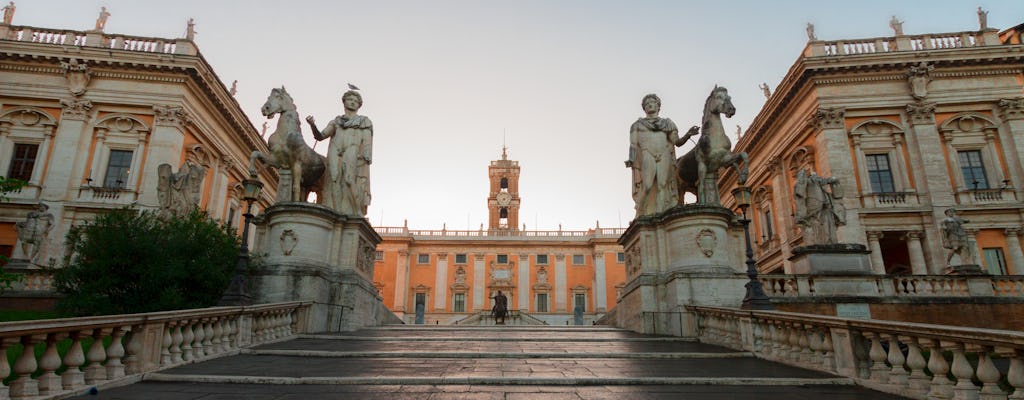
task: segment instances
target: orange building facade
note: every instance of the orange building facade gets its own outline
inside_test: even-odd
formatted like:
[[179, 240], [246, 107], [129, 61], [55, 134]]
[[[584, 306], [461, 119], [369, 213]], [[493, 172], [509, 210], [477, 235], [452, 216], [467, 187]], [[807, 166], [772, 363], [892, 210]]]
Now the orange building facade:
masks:
[[386, 306], [409, 323], [434, 324], [473, 324], [488, 323], [487, 315], [499, 290], [508, 297], [509, 310], [523, 324], [590, 324], [615, 305], [618, 291], [626, 283], [622, 247], [616, 242], [623, 230], [596, 227], [585, 231], [527, 231], [518, 229], [520, 200], [519, 187], [520, 166], [503, 151], [501, 158], [490, 163], [488, 173], [490, 191], [487, 197], [489, 227], [474, 231], [446, 230], [411, 230], [407, 227], [380, 227], [376, 229], [384, 240], [377, 247], [374, 281]]

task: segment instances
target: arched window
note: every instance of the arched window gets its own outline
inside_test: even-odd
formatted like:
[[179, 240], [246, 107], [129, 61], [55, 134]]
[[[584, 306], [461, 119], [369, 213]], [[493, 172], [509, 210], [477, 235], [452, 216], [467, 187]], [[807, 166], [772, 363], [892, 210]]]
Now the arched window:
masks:
[[508, 189], [508, 178], [504, 177], [503, 176], [500, 180], [500, 189]]

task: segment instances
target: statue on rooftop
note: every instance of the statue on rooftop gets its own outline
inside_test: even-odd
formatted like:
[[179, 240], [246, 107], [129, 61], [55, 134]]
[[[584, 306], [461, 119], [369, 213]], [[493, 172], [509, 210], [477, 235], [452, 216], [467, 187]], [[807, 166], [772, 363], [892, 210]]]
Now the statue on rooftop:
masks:
[[895, 36], [903, 36], [903, 31], [902, 24], [903, 26], [903, 21], [898, 20], [894, 14], [889, 22], [889, 26], [893, 29]]
[[3, 24], [8, 25], [12, 23], [13, 18], [16, 8], [14, 1], [10, 1], [8, 5], [7, 5], [2, 8], [3, 12]]
[[988, 29], [987, 20], [988, 11], [983, 10], [981, 6], [979, 6], [977, 10], [978, 18], [980, 29], [980, 30], [984, 30]]
[[836, 234], [838, 225], [845, 225], [845, 208], [842, 204], [843, 193], [838, 179], [834, 177], [827, 178], [818, 176], [814, 171], [800, 170], [797, 175], [794, 191], [796, 210], [794, 216], [797, 224], [803, 228], [805, 244], [811, 245], [822, 244], [834, 244], [838, 242]]
[[47, 238], [49, 232], [53, 229], [54, 217], [48, 210], [49, 207], [44, 203], [40, 202], [33, 211], [28, 212], [25, 220], [16, 223], [15, 227], [22, 252], [25, 258], [31, 262], [37, 257]]
[[104, 29], [108, 19], [111, 15], [105, 6], [102, 6], [98, 17], [95, 26], [95, 30], [100, 31]]
[[236, 80], [234, 80], [229, 90], [229, 94], [234, 97], [237, 93], [237, 87], [238, 81]]
[[371, 199], [370, 188], [369, 167], [372, 162], [372, 146], [373, 128], [371, 120], [365, 116], [356, 114], [363, 104], [362, 94], [353, 89], [344, 93], [342, 99], [344, 114], [329, 121], [322, 131], [317, 128], [313, 116], [307, 116], [306, 120], [311, 128], [315, 139], [319, 141], [331, 138], [327, 153], [327, 179], [324, 192], [325, 204], [339, 212], [346, 215], [365, 216]]
[[189, 18], [188, 22], [187, 20], [186, 34], [185, 36], [187, 40], [194, 40], [196, 32], [195, 29], [195, 25], [194, 20], [193, 18]]
[[643, 97], [641, 104], [646, 116], [638, 119], [630, 128], [630, 146], [625, 166], [632, 169], [632, 196], [635, 202], [636, 216], [652, 215], [665, 211], [679, 204], [679, 196], [676, 176], [675, 147], [681, 146], [688, 138], [696, 133], [692, 129], [682, 140], [678, 134], [678, 129], [672, 120], [659, 117], [661, 101], [656, 94], [649, 94]]
[[816, 41], [817, 39], [815, 35], [815, 27], [812, 23], [808, 22], [806, 28], [807, 35], [809, 41]]
[[765, 81], [762, 84], [758, 86], [762, 91], [766, 99], [771, 99], [770, 98], [772, 94], [770, 88]]

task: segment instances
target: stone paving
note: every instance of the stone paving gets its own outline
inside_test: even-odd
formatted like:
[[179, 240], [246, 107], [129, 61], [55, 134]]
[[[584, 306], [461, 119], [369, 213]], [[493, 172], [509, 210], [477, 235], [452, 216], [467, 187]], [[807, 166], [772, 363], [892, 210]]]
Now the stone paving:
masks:
[[82, 395], [75, 399], [144, 400], [181, 399], [276, 399], [601, 399], [896, 399], [900, 398], [856, 386], [848, 379], [757, 359], [746, 353], [678, 338], [646, 336], [608, 328], [576, 328], [546, 327], [532, 328], [428, 327], [373, 328], [339, 335], [306, 335], [297, 339], [248, 349], [241, 354], [147, 374], [141, 383], [101, 391], [96, 396]]

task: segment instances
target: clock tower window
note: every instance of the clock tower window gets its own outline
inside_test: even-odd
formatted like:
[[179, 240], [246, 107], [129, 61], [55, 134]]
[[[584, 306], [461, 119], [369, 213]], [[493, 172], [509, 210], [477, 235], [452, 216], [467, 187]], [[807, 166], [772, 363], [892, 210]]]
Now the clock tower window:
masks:
[[508, 178], [506, 177], [502, 177], [500, 180], [500, 189], [504, 190], [502, 191], [507, 191], [508, 189]]

